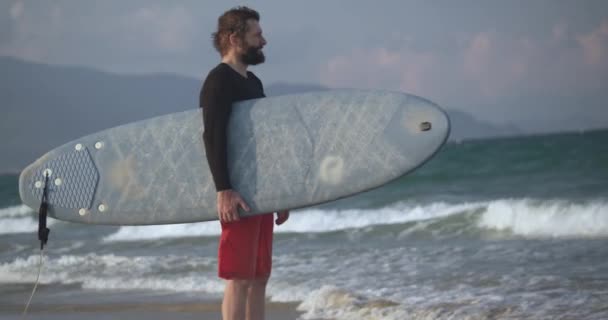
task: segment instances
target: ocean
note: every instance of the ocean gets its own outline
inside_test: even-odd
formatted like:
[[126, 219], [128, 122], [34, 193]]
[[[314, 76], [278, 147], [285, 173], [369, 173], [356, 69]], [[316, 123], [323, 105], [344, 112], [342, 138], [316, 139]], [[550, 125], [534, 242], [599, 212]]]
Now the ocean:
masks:
[[[587, 132], [491, 139], [448, 143], [434, 158], [413, 173], [375, 190], [323, 205], [294, 211], [284, 225], [275, 227], [273, 270], [266, 294], [271, 302], [296, 302], [302, 319], [608, 319], [608, 131]], [[49, 219], [50, 239], [46, 248], [39, 290], [52, 293], [50, 300], [33, 300], [33, 305], [97, 295], [102, 300], [117, 294], [124, 303], [131, 297], [172, 297], [176, 299], [221, 299], [223, 284], [217, 276], [217, 248], [220, 229], [218, 222], [153, 226], [89, 226]], [[2, 175], [0, 179], [0, 302], [25, 305], [37, 275], [39, 254], [36, 213], [21, 204], [17, 191], [18, 175]]]

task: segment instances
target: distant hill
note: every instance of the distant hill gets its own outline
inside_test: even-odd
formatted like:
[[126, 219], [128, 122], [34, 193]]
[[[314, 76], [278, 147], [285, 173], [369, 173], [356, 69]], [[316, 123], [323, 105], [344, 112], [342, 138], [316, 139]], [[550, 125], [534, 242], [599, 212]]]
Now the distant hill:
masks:
[[[202, 79], [197, 79], [171, 74], [127, 75], [108, 73], [84, 67], [54, 66], [28, 62], [6, 57], [0, 57], [0, 105], [3, 111], [0, 120], [0, 131], [2, 156], [0, 158], [0, 172], [17, 172], [50, 149], [81, 136], [107, 128], [137, 120], [198, 107], [198, 97]], [[516, 129], [498, 127], [476, 120], [469, 114], [457, 111], [448, 111], [452, 121], [452, 139], [476, 138], [518, 133]], [[277, 83], [266, 87], [266, 95], [270, 96], [328, 89], [318, 85]]]
[[470, 139], [492, 138], [495, 137], [521, 135], [525, 134], [520, 129], [512, 125], [508, 126], [499, 126], [478, 120], [468, 113], [454, 110], [447, 110], [450, 120], [452, 128], [450, 136], [450, 141], [460, 141]]

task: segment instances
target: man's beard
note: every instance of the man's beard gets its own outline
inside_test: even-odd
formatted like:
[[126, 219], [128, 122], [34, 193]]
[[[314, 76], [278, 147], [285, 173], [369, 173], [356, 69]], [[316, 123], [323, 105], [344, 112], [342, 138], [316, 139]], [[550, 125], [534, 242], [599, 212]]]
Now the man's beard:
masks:
[[261, 48], [253, 47], [249, 47], [240, 57], [242, 62], [247, 65], [256, 65], [264, 62], [265, 61], [265, 57], [263, 53], [260, 49]]

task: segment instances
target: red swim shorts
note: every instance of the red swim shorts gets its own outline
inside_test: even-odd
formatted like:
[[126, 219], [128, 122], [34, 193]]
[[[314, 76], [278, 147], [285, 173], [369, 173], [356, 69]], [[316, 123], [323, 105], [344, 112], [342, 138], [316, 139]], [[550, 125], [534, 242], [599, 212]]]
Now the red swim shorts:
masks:
[[265, 214], [247, 217], [242, 217], [240, 221], [227, 223], [221, 223], [222, 229], [219, 246], [218, 255], [219, 264], [218, 273], [219, 277], [227, 280], [234, 279], [256, 279], [267, 278], [270, 276], [272, 260], [273, 222], [273, 213]]

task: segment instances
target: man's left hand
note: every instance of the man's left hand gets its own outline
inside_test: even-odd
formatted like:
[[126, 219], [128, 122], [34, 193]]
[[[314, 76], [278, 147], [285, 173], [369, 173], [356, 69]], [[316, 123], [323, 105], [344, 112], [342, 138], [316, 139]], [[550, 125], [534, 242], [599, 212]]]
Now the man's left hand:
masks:
[[283, 210], [285, 211], [278, 211], [277, 214], [277, 218], [275, 221], [276, 225], [280, 225], [287, 221], [289, 217], [289, 211], [287, 210]]

